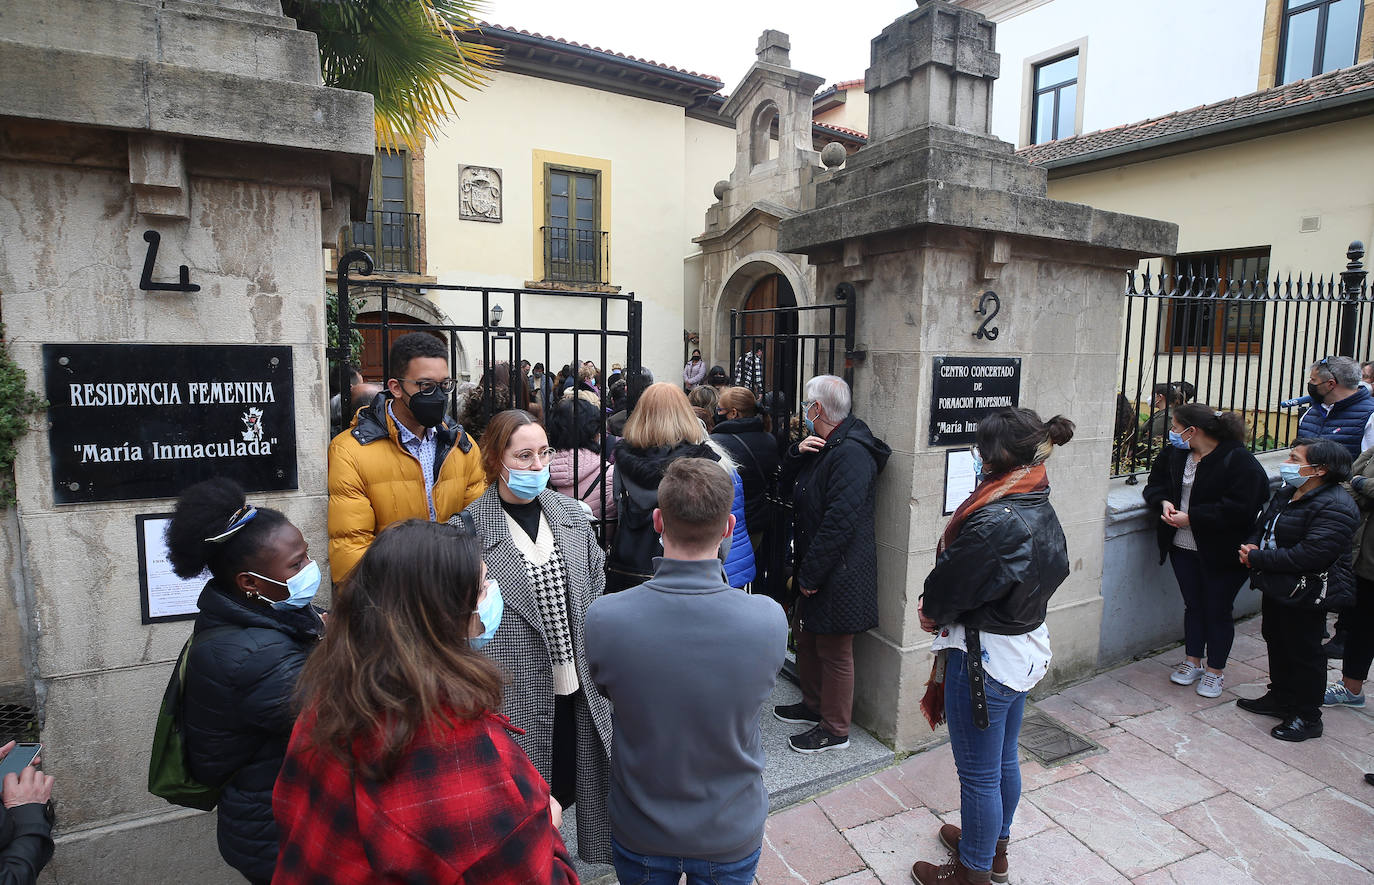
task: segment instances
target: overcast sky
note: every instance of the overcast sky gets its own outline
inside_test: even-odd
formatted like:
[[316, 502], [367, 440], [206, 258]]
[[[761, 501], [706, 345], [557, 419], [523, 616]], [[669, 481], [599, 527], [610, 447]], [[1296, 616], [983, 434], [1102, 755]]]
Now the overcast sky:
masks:
[[871, 39], [896, 18], [915, 8], [914, 0], [790, 0], [786, 2], [761, 2], [757, 0], [695, 0], [691, 2], [663, 2], [659, 0], [488, 0], [479, 17], [491, 23], [535, 32], [718, 77], [725, 82], [724, 91], [731, 93], [753, 62], [758, 36], [769, 27], [790, 34], [792, 67], [824, 78], [827, 83], [862, 78], [869, 61]]

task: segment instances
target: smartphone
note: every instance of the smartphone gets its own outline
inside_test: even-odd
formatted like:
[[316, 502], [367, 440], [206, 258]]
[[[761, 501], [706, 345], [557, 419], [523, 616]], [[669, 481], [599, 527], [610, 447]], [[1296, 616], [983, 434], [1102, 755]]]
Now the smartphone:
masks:
[[23, 769], [31, 764], [40, 754], [42, 747], [41, 743], [18, 743], [0, 763], [0, 781], [9, 773], [19, 774]]

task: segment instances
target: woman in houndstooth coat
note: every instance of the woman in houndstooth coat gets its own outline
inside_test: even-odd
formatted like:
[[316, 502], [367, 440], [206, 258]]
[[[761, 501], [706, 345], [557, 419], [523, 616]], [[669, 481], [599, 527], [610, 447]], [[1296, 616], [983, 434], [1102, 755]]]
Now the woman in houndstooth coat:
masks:
[[588, 862], [611, 862], [610, 825], [607, 807], [612, 720], [611, 705], [594, 688], [584, 653], [584, 617], [589, 604], [605, 590], [604, 558], [585, 512], [576, 501], [547, 489], [548, 467], [553, 455], [543, 429], [528, 412], [513, 410], [497, 414], [486, 427], [479, 446], [490, 486], [463, 513], [470, 516], [481, 539], [489, 576], [499, 584], [506, 609], [495, 636], [482, 650], [508, 674], [501, 712], [525, 733], [515, 738], [562, 806], [572, 804], [577, 816], [578, 855]]

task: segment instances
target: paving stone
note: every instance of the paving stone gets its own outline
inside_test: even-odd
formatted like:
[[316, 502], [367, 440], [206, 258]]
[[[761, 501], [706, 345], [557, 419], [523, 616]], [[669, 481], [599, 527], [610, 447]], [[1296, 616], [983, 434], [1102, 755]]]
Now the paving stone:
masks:
[[[1169, 675], [1173, 668], [1164, 673], [1152, 660], [1144, 660], [1112, 671], [1107, 675], [1160, 702], [1160, 707], [1171, 707], [1190, 711], [1207, 708], [1231, 700], [1225, 693], [1216, 698], [1206, 698], [1197, 694], [1195, 685], [1183, 686], [1170, 682]], [[1253, 668], [1245, 667], [1247, 672], [1254, 674]], [[1228, 681], [1232, 678], [1228, 672]]]
[[1161, 702], [1105, 674], [1082, 684], [1068, 689], [1060, 694], [1090, 712], [1111, 723], [1159, 710], [1165, 705]]
[[917, 808], [848, 830], [843, 834], [847, 841], [884, 885], [911, 885], [910, 869], [918, 859], [941, 863], [947, 855], [937, 839], [941, 820], [927, 808]]
[[1111, 723], [1084, 708], [1063, 695], [1055, 695], [1034, 703], [1034, 707], [1049, 715], [1077, 733], [1084, 735], [1111, 727]]
[[1198, 885], [1203, 882], [1209, 885], [1256, 885], [1254, 880], [1213, 852], [1207, 851], [1185, 859], [1154, 872], [1146, 874], [1133, 880], [1133, 885]]
[[1102, 744], [1107, 752], [1085, 758], [1083, 762], [1090, 769], [1156, 813], [1167, 813], [1224, 792], [1223, 788], [1127, 731], [1103, 739]]
[[1321, 782], [1213, 727], [1195, 716], [1175, 710], [1165, 710], [1123, 722], [1123, 728], [1192, 769], [1263, 808], [1272, 809], [1321, 788]]
[[1010, 878], [1017, 885], [1065, 885], [1068, 881], [1076, 885], [1121, 885], [1130, 881], [1063, 829], [1057, 826], [1018, 843], [1014, 856], [1009, 852], [1008, 858]]
[[1267, 671], [1267, 646], [1256, 629], [1254, 633], [1238, 633], [1235, 639], [1230, 656], [1235, 659], [1246, 662], [1256, 659], [1262, 659], [1266, 662], [1266, 666], [1259, 669]]
[[1330, 736], [1358, 747], [1374, 745], [1374, 716], [1374, 705], [1368, 704], [1362, 709], [1343, 707], [1323, 707], [1324, 736]]
[[939, 813], [959, 808], [960, 802], [960, 788], [951, 746], [947, 743], [913, 756], [898, 765], [889, 768], [876, 775], [877, 780], [908, 808], [928, 807]]
[[827, 885], [880, 885], [880, 881], [876, 875], [871, 871], [866, 869], [855, 873], [847, 875], [838, 879], [831, 880]]
[[1021, 760], [1022, 788], [1023, 794], [1041, 787], [1087, 773], [1090, 769], [1081, 761], [1077, 761], [1050, 766], [1043, 765], [1036, 760], [1023, 756]]
[[[1017, 806], [1009, 841], [1016, 843], [1055, 826], [1053, 821], [1032, 803], [1024, 801], [1024, 796]], [[962, 826], [961, 814], [958, 809], [939, 815], [942, 822]]]
[[1291, 885], [1295, 883], [1320, 883], [1326, 885], [1369, 885], [1369, 871], [1265, 811], [1231, 793], [1226, 793], [1165, 816], [1166, 819], [1258, 882], [1275, 885]]
[[[1292, 825], [1302, 832], [1322, 842], [1333, 850], [1370, 870], [1374, 870], [1374, 808], [1341, 791], [1329, 788], [1274, 809], [1274, 816]], [[1366, 794], [1374, 794], [1374, 790], [1360, 780], [1358, 786], [1351, 784], [1352, 791], [1357, 789]]]
[[1293, 768], [1316, 778], [1325, 784], [1347, 792], [1353, 791], [1355, 784], [1362, 784], [1363, 772], [1374, 770], [1374, 744], [1361, 738], [1355, 742], [1359, 747], [1338, 739], [1332, 734], [1301, 742], [1284, 742], [1273, 738], [1268, 732], [1278, 720], [1247, 713], [1232, 704], [1198, 714], [1197, 718]]
[[1097, 775], [1089, 774], [1051, 785], [1025, 795], [1022, 800], [1031, 802], [1117, 870], [1130, 878], [1161, 868], [1200, 851], [1202, 847], [1145, 806]]
[[905, 810], [907, 806], [875, 778], [865, 778], [817, 798], [816, 802], [838, 829], [843, 830], [893, 815]]
[[762, 885], [811, 885], [828, 881], [864, 869], [864, 863], [813, 801], [770, 815], [766, 826], [764, 844], [756, 877]]

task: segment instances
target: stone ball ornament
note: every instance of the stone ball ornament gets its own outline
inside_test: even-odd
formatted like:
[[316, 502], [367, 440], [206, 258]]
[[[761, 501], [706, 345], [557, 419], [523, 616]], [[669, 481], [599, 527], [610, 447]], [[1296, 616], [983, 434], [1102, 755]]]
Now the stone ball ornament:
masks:
[[824, 146], [820, 154], [820, 158], [823, 165], [829, 169], [835, 169], [843, 165], [846, 161], [847, 157], [847, 153], [843, 145], [837, 142], [832, 142]]
[[713, 194], [717, 200], [723, 199], [730, 187], [728, 180], [718, 180], [713, 187]]

